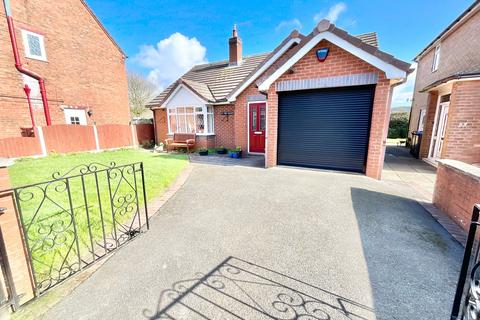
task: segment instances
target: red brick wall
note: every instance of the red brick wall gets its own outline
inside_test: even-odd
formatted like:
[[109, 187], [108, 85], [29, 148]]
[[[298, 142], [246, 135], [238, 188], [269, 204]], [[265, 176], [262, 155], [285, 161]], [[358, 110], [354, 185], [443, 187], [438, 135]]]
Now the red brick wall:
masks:
[[445, 140], [442, 152], [442, 158], [458, 160], [469, 164], [480, 163], [480, 81], [466, 81], [454, 83], [452, 90], [449, 108], [449, 114]]
[[468, 230], [473, 208], [476, 203], [480, 203], [480, 178], [475, 178], [466, 174], [459, 170], [440, 164], [439, 165], [437, 171], [437, 175], [433, 200], [434, 205], [445, 212], [458, 224], [465, 230], [468, 231]]
[[[128, 124], [130, 119], [125, 66], [125, 60], [122, 54], [102, 30], [80, 0], [22, 0], [11, 2], [16, 28], [16, 36], [23, 65], [45, 77], [53, 124], [65, 124], [65, 119], [61, 106], [84, 106], [93, 111], [93, 116], [88, 119], [89, 123], [95, 121], [99, 124], [113, 123], [118, 124]], [[2, 110], [0, 138], [20, 135], [19, 126], [29, 126], [30, 122], [21, 74], [15, 69], [5, 16], [4, 7], [0, 5], [0, 29], [3, 35], [0, 40], [0, 80], [2, 84], [0, 91], [0, 109]], [[28, 29], [45, 36], [45, 45], [48, 62], [34, 60], [25, 57], [23, 41], [21, 35], [21, 29]], [[43, 107], [37, 107], [35, 113], [38, 125], [44, 125]]]
[[[20, 303], [22, 304], [33, 298], [33, 283], [28, 263], [27, 252], [24, 245], [23, 238], [19, 221], [13, 202], [13, 197], [11, 193], [0, 193], [0, 207], [6, 208], [5, 214], [0, 215], [0, 224], [2, 231], [7, 255], [12, 273], [16, 293], [20, 296]], [[0, 168], [0, 190], [9, 189], [11, 186], [7, 168]]]
[[[227, 148], [232, 148], [236, 147], [235, 142], [235, 125], [237, 117], [236, 117], [234, 105], [228, 105], [224, 106], [215, 106], [214, 109], [215, 143], [216, 146], [223, 146]], [[223, 112], [228, 112], [235, 114], [232, 116], [228, 116], [222, 115]]]
[[438, 94], [435, 92], [430, 92], [428, 98], [427, 109], [425, 117], [425, 121], [423, 133], [422, 140], [420, 148], [420, 158], [427, 158], [428, 156], [430, 146], [431, 142], [433, 128], [434, 126], [435, 116], [438, 100]]
[[438, 69], [434, 72], [431, 71], [433, 62], [435, 46], [433, 46], [420, 58], [417, 69], [417, 75], [415, 84], [414, 95], [412, 106], [412, 116], [410, 126], [410, 131], [415, 130], [417, 127], [420, 108], [426, 107], [428, 100], [428, 93], [420, 92], [423, 89], [434, 82], [445, 78], [453, 74], [459, 73], [469, 69], [473, 66], [480, 66], [480, 56], [478, 53], [480, 50], [480, 38], [477, 31], [480, 30], [480, 11], [477, 11], [475, 15], [468, 20], [461, 19], [464, 21], [455, 31], [448, 34], [441, 42], [441, 55]]
[[164, 143], [167, 138], [168, 133], [167, 114], [166, 109], [154, 109], [155, 133], [156, 144]]

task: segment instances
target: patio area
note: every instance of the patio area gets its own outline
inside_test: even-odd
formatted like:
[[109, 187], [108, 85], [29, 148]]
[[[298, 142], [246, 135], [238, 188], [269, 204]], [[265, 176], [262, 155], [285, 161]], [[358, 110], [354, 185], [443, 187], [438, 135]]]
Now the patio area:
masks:
[[250, 167], [265, 168], [265, 159], [263, 155], [253, 155], [247, 154], [238, 159], [234, 158], [230, 158], [227, 153], [223, 155], [217, 154], [210, 154], [207, 156], [202, 156], [196, 153], [189, 154], [190, 163], [205, 164], [221, 166], [239, 166]]

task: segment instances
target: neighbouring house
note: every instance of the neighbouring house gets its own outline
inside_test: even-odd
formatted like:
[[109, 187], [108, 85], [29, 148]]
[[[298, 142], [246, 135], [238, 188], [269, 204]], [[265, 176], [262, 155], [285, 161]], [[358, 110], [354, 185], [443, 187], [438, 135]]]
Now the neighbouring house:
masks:
[[197, 146], [209, 147], [222, 146], [230, 148], [238, 146], [250, 154], [265, 154], [265, 167], [284, 165], [361, 172], [371, 177], [379, 179], [382, 171], [390, 111], [392, 87], [404, 81], [411, 66], [378, 49], [377, 35], [373, 32], [355, 37], [340, 29], [326, 20], [322, 20], [309, 35], [303, 35], [295, 30], [270, 53], [242, 57], [242, 42], [235, 27], [229, 42], [229, 60], [195, 66], [166, 89], [148, 105], [154, 112], [157, 141], [161, 141], [175, 133], [196, 133]]
[[415, 131], [423, 131], [420, 149], [420, 157], [433, 164], [439, 159], [450, 159], [457, 160], [470, 164], [480, 164], [480, 106], [478, 102], [480, 98], [480, 1], [476, 1], [443, 31], [424, 49], [414, 58], [418, 65], [409, 130], [410, 134]]
[[[130, 120], [125, 63], [126, 56], [97, 18], [84, 0], [41, 0], [15, 1], [3, 0], [0, 23], [0, 79], [2, 84], [0, 90], [0, 138], [19, 137], [22, 133], [22, 128], [33, 128], [33, 121], [38, 126], [68, 124], [86, 125], [95, 123], [100, 124], [121, 124], [128, 125]], [[26, 94], [26, 85], [31, 97], [32, 117]]]

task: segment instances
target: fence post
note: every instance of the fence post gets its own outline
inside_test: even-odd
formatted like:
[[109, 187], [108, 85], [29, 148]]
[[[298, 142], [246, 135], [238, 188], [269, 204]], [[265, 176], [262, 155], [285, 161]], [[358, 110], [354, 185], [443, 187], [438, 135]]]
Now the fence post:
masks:
[[138, 141], [136, 129], [136, 125], [131, 123], [130, 125], [131, 129], [132, 139], [132, 146], [135, 148], [139, 147], [138, 146]]
[[40, 144], [42, 155], [42, 156], [46, 156], [48, 155], [47, 152], [45, 140], [42, 127], [40, 126], [37, 127], [37, 128]]
[[101, 151], [100, 146], [97, 127], [96, 124], [96, 122], [94, 122], [93, 127], [95, 141], [96, 147], [96, 151]]
[[29, 264], [28, 253], [26, 249], [20, 222], [16, 208], [13, 193], [10, 189], [11, 185], [8, 173], [7, 166], [11, 163], [4, 163], [0, 162], [0, 223], [4, 244], [4, 254], [6, 254], [12, 275], [11, 275], [13, 294], [17, 293], [13, 298], [14, 304], [22, 304], [30, 300], [34, 297], [34, 284]]

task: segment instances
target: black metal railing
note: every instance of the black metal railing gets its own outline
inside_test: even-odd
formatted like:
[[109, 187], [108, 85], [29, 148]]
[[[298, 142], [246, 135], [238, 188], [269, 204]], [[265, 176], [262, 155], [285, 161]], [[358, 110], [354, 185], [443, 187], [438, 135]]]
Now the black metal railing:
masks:
[[479, 238], [477, 231], [479, 223], [480, 209], [480, 204], [476, 204], [473, 210], [464, 256], [461, 268], [451, 315], [451, 320], [467, 320], [480, 319], [480, 263], [479, 250], [480, 252]]
[[17, 210], [20, 215], [35, 284], [37, 296], [108, 254], [133, 238], [144, 229], [149, 229], [143, 162], [117, 166], [114, 162], [108, 165], [96, 163], [78, 166], [63, 174], [59, 172], [54, 173], [51, 180], [20, 187], [13, 189]]

